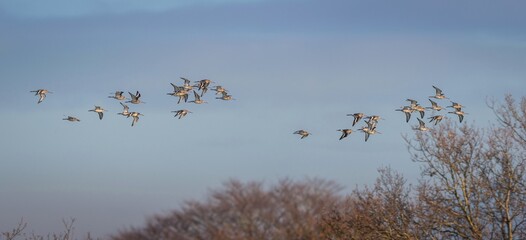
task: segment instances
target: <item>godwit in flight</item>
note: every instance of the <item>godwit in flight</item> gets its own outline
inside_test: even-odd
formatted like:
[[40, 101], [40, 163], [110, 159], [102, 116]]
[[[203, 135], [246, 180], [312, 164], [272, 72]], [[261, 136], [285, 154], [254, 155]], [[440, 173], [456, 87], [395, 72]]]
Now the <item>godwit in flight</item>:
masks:
[[117, 114], [122, 115], [128, 117], [129, 117], [130, 113], [129, 111], [129, 107], [121, 102], [119, 103], [122, 105], [123, 109], [124, 110], [120, 113]]
[[72, 122], [80, 122], [80, 119], [77, 118], [72, 116], [67, 116], [69, 117], [62, 119], [65, 120]]
[[293, 133], [294, 134], [298, 134], [301, 136], [301, 140], [302, 139], [310, 135], [312, 133], [310, 133], [305, 130], [298, 130]]
[[431, 103], [432, 106], [430, 107], [425, 108], [427, 109], [431, 109], [436, 111], [440, 111], [444, 108], [443, 107], [438, 105], [437, 103], [430, 99], [428, 99]]
[[397, 109], [394, 111], [400, 111], [404, 113], [405, 113], [406, 118], [406, 122], [408, 122], [410, 120], [411, 116], [411, 113], [415, 110], [409, 106], [405, 106], [401, 107], [401, 109]]
[[40, 103], [45, 99], [47, 93], [53, 93], [45, 89], [37, 89], [39, 90], [29, 91], [31, 92], [35, 92], [35, 96], [38, 95], [39, 95], [39, 99], [37, 103], [39, 104]]
[[101, 120], [103, 119], [103, 112], [107, 111], [106, 110], [99, 106], [95, 106], [95, 109], [89, 110], [90, 111], [98, 113], [100, 121]]
[[174, 111], [171, 112], [177, 113], [173, 116], [175, 117], [179, 116], [179, 120], [180, 119], [185, 116], [189, 113], [193, 113], [191, 111], [184, 109], [180, 110]]
[[419, 121], [419, 126], [415, 128], [413, 128], [414, 130], [425, 131], [429, 130], [430, 129], [425, 126], [425, 122], [423, 121], [419, 118], [416, 119]]
[[342, 133], [341, 137], [338, 139], [341, 140], [346, 137], [350, 134], [352, 133], [352, 129], [339, 129], [336, 131], [341, 131]]
[[353, 126], [362, 119], [365, 115], [364, 113], [355, 113], [353, 114], [347, 114], [347, 116], [353, 116], [354, 119], [353, 120], [352, 126]]
[[194, 99], [193, 101], [189, 101], [194, 103], [197, 104], [207, 103], [206, 101], [202, 100], [198, 93], [195, 90], [193, 91], [194, 95]]
[[428, 121], [431, 122], [435, 121], [435, 124], [433, 125], [437, 125], [443, 118], [443, 115], [437, 115], [427, 118], [432, 120]]
[[120, 101], [124, 100], [127, 98], [122, 94], [125, 92], [121, 91], [117, 91], [113, 94], [115, 95], [109, 96], [108, 97], [108, 98], [112, 98], [116, 99]]
[[144, 115], [138, 112], [133, 112], [129, 113], [128, 117], [132, 116], [131, 117], [133, 118], [131, 126], [133, 127], [135, 123], [139, 121], [139, 116], [144, 116]]
[[447, 98], [442, 92], [442, 90], [435, 86], [431, 86], [435, 89], [435, 93], [436, 92], [434, 96], [429, 96], [430, 98], [443, 99]]
[[456, 114], [458, 117], [461, 124], [463, 120], [464, 119], [464, 115], [468, 114], [460, 110], [457, 110], [457, 109], [453, 112], [449, 112], [447, 113]]
[[131, 99], [132, 100], [128, 101], [125, 102], [129, 102], [133, 104], [137, 104], [141, 103], [140, 96], [141, 98], [141, 93], [140, 95], [139, 91], [136, 91], [136, 94], [132, 94], [131, 92], [128, 92], [131, 97]]

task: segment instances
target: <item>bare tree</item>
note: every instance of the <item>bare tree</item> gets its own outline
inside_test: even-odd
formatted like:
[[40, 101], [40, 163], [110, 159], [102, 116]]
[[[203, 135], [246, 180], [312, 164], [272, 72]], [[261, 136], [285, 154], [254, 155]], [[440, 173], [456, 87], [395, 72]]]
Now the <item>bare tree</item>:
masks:
[[22, 235], [24, 230], [27, 226], [27, 224], [22, 218], [16, 227], [15, 227], [10, 231], [2, 232], [2, 234], [6, 239], [7, 240], [13, 240], [17, 238], [18, 236]]
[[419, 239], [420, 233], [415, 224], [415, 206], [410, 194], [411, 188], [406, 182], [403, 176], [393, 170], [390, 167], [378, 168], [379, 177], [371, 190], [367, 185], [364, 189], [355, 189], [343, 204], [329, 213], [324, 215], [322, 223], [329, 239]]
[[145, 228], [133, 228], [122, 231], [111, 238], [115, 240], [128, 239], [227, 239], [320, 239], [324, 237], [319, 224], [319, 218], [326, 209], [330, 209], [338, 203], [340, 197], [337, 193], [341, 190], [340, 186], [333, 182], [319, 179], [308, 179], [304, 181], [293, 181], [289, 179], [284, 179], [267, 189], [262, 182], [254, 182], [242, 183], [235, 180], [231, 180], [225, 183], [222, 189], [211, 192], [208, 198], [204, 201], [188, 201], [181, 208], [166, 215], [158, 215], [150, 218]]
[[[47, 235], [43, 235], [32, 232], [29, 234], [23, 231], [27, 228], [27, 223], [22, 218], [17, 226], [12, 229], [11, 231], [3, 232], [2, 233], [6, 240], [24, 239], [27, 240], [71, 240], [75, 239], [74, 236], [74, 225], [75, 219], [71, 218], [68, 220], [63, 219], [62, 222], [64, 228], [63, 232], [59, 233], [48, 233]], [[88, 240], [92, 240], [93, 239], [89, 233], [88, 233], [86, 237], [82, 239]]]
[[413, 161], [421, 163], [423, 178], [417, 190], [420, 207], [418, 222], [433, 238], [468, 239], [522, 239], [526, 238], [524, 221], [526, 207], [525, 182], [524, 175], [526, 168], [525, 152], [526, 148], [526, 98], [523, 99], [518, 107], [511, 96], [507, 96], [504, 104], [498, 105], [493, 102], [490, 106], [496, 114], [500, 124], [485, 130], [463, 124], [459, 126], [448, 121], [427, 132], [417, 132], [413, 140], [406, 137]]

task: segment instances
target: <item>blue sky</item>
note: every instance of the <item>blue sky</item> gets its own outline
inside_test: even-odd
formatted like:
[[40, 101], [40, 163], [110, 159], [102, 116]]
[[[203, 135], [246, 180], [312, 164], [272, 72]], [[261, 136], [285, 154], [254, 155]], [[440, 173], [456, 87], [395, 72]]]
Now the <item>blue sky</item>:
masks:
[[[526, 86], [526, 32], [524, 28], [526, 3], [519, 1], [343, 1], [286, 0], [222, 1], [146, 1], [27, 1], [1, 0], [0, 6], [0, 80], [5, 88], [0, 99], [1, 110], [0, 193], [2, 197], [0, 226], [13, 226], [22, 216], [36, 232], [61, 231], [61, 218], [76, 217], [78, 234], [89, 231], [100, 236], [128, 226], [142, 224], [145, 217], [173, 209], [186, 199], [203, 197], [208, 189], [220, 186], [221, 182], [231, 178], [272, 182], [281, 177], [321, 177], [334, 180], [346, 186], [348, 191], [356, 186], [373, 183], [378, 166], [391, 166], [414, 182], [418, 177], [418, 166], [410, 160], [401, 134], [412, 134], [411, 125], [404, 122], [403, 113], [393, 111], [405, 103], [405, 98], [413, 98], [428, 106], [427, 96], [435, 94], [432, 85], [439, 86], [451, 99], [466, 105], [466, 123], [486, 126], [495, 119], [485, 104], [486, 98], [502, 99], [507, 92], [521, 98]], [[206, 105], [176, 104], [176, 99], [165, 94], [173, 90], [169, 82], [181, 84], [180, 77], [196, 80], [208, 78], [229, 89], [237, 100], [230, 102], [216, 101], [211, 93], [205, 94]], [[377, 128], [383, 134], [372, 136], [366, 144], [361, 133], [355, 133], [340, 142], [338, 129], [350, 127], [351, 120], [346, 114], [356, 112], [385, 116]], [[140, 91], [146, 104], [129, 106], [145, 115], [134, 128], [130, 127], [131, 121], [115, 114], [122, 109], [117, 101], [106, 97], [115, 90]], [[54, 92], [42, 104], [29, 91], [44, 87]], [[95, 104], [109, 109], [102, 122], [90, 111]], [[173, 118], [171, 111], [186, 107], [194, 112], [181, 120]], [[302, 140], [291, 133], [302, 128], [314, 134]], [[81, 118], [80, 124], [62, 121], [65, 114]]]

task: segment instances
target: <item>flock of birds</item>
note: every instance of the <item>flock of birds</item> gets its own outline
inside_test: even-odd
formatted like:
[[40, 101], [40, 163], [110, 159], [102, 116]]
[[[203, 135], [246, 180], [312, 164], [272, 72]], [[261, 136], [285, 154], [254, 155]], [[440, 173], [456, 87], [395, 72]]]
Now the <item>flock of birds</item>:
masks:
[[[419, 104], [418, 101], [411, 99], [406, 99], [409, 103], [409, 105], [403, 106], [394, 111], [400, 111], [404, 113], [406, 122], [409, 122], [413, 113], [418, 111], [420, 118], [417, 118], [419, 124], [417, 127], [413, 127], [413, 130], [426, 131], [430, 129], [426, 124], [424, 120], [425, 112], [431, 109], [432, 113], [432, 117], [428, 117], [429, 123], [434, 122], [435, 126], [446, 116], [437, 113], [448, 108], [453, 108], [454, 110], [446, 113], [457, 115], [461, 124], [466, 113], [462, 111], [463, 105], [452, 101], [450, 106], [443, 107], [431, 99], [431, 98], [439, 100], [448, 99], [438, 87], [434, 86], [435, 91], [435, 95], [429, 96], [429, 100], [432, 106], [426, 107]], [[365, 134], [365, 141], [367, 141], [371, 135], [380, 134], [377, 128], [378, 121], [383, 118], [377, 115], [366, 115], [361, 112], [359, 113], [347, 114], [347, 116], [352, 116], [353, 118], [352, 126], [354, 127], [360, 120], [364, 119], [365, 125], [358, 129]], [[340, 140], [349, 136], [354, 131], [348, 127], [344, 129], [337, 129], [342, 133], [339, 139]], [[292, 132], [301, 136], [301, 139], [308, 137], [311, 133], [302, 129]]]
[[[462, 111], [463, 105], [452, 101], [450, 106], [443, 107], [432, 99], [442, 100], [448, 99], [438, 87], [434, 86], [435, 91], [435, 95], [429, 97], [430, 107], [425, 107], [419, 104], [418, 101], [411, 99], [406, 99], [410, 104], [394, 110], [405, 113], [405, 121], [409, 122], [413, 113], [418, 112], [420, 117], [417, 117], [418, 122], [418, 126], [413, 128], [414, 130], [423, 131], [429, 130], [424, 119], [426, 111], [431, 110], [433, 115], [427, 118], [431, 124], [433, 121], [436, 126], [445, 116], [437, 113], [447, 108], [453, 108], [454, 110], [446, 113], [457, 115], [461, 124], [466, 113]], [[179, 86], [170, 82], [174, 90], [166, 95], [178, 97], [177, 104], [184, 102], [199, 104], [208, 103], [201, 98], [207, 92], [212, 81], [208, 79], [197, 81], [192, 85], [190, 80], [182, 77], [183, 84]], [[124, 103], [138, 104], [146, 102], [141, 100], [141, 94], [137, 90], [135, 94], [128, 92], [131, 98], [126, 98], [123, 91], [117, 91], [112, 95], [107, 97], [118, 100], [123, 109], [119, 114], [127, 118], [132, 117], [132, 121], [131, 126], [133, 126], [139, 121], [139, 117], [144, 115], [138, 112], [129, 110], [129, 106]], [[365, 141], [367, 141], [371, 135], [380, 134], [377, 130], [378, 122], [383, 118], [378, 115], [368, 115], [361, 112], [346, 115], [353, 117], [352, 128], [363, 119], [365, 125], [358, 129], [365, 134]], [[220, 97], [215, 98], [226, 101], [235, 100], [224, 87], [218, 85], [212, 88]], [[40, 89], [29, 92], [34, 92], [35, 96], [39, 96], [38, 104], [46, 98], [46, 94], [53, 93], [45, 89]], [[95, 106], [95, 108], [88, 111], [97, 113], [101, 121], [106, 111], [102, 106]], [[175, 113], [174, 117], [181, 118], [192, 112], [187, 109], [180, 109], [171, 112]], [[354, 131], [350, 128], [338, 129], [341, 133], [339, 140], [346, 138]], [[311, 133], [302, 129], [292, 132], [301, 136], [301, 139], [308, 137]], [[80, 122], [79, 118], [72, 116], [68, 116], [62, 120], [73, 122]], [[187, 101], [191, 91], [195, 100]]]
[[[181, 77], [184, 82], [181, 86], [171, 83], [174, 91], [166, 94], [179, 98], [177, 104], [181, 103], [182, 101], [190, 103], [201, 104], [208, 103], [202, 99], [203, 95], [208, 91], [210, 84], [215, 82], [208, 79], [204, 79], [199, 81], [195, 81], [192, 86], [191, 81], [185, 78]], [[137, 111], [130, 111], [130, 107], [124, 103], [138, 104], [145, 103], [145, 102], [141, 100], [141, 95], [138, 90], [135, 94], [128, 92], [131, 98], [126, 98], [123, 91], [117, 91], [107, 98], [117, 99], [123, 108], [122, 112], [118, 113], [118, 114], [128, 118], [132, 116], [132, 121], [131, 126], [134, 126], [139, 120], [139, 116], [145, 116]], [[235, 100], [224, 87], [217, 85], [210, 90], [216, 91], [216, 95], [221, 95], [215, 98], [226, 101]], [[29, 92], [34, 92], [35, 96], [39, 96], [38, 104], [44, 101], [48, 93], [53, 93], [46, 89], [39, 89]], [[100, 120], [102, 120], [106, 111], [102, 106], [95, 106], [93, 109], [87, 111], [97, 113]], [[182, 109], [171, 112], [175, 113], [174, 117], [178, 117], [180, 119], [189, 113], [193, 113], [187, 109]], [[68, 116], [62, 120], [73, 122], [80, 122], [80, 119], [74, 116]], [[188, 101], [189, 92], [193, 92], [194, 97], [194, 101]]]

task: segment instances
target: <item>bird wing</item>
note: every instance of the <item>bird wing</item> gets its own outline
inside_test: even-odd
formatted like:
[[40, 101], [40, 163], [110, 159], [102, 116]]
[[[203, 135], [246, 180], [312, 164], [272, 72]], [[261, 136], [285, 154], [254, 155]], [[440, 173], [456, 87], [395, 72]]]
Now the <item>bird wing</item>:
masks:
[[436, 93], [436, 95], [442, 95], [442, 90], [435, 86], [432, 87], [435, 89]]
[[406, 116], [406, 122], [408, 122], [409, 121], [411, 117], [411, 113], [407, 112], [404, 112]]

